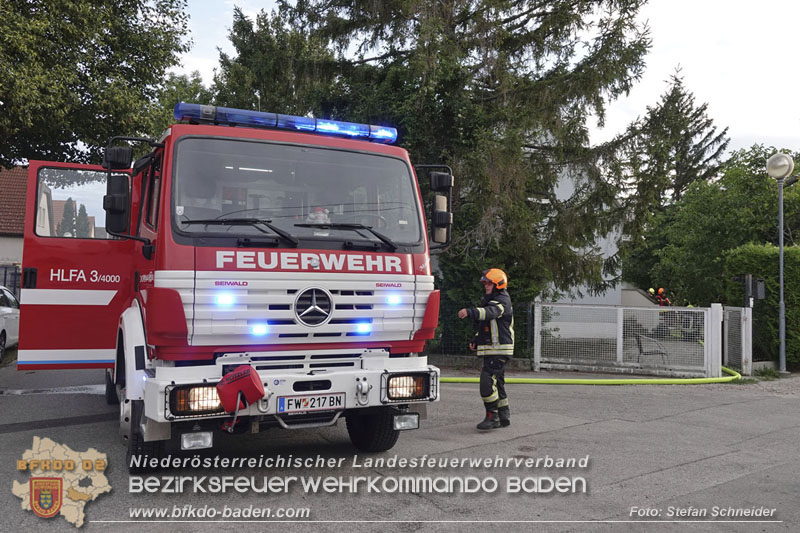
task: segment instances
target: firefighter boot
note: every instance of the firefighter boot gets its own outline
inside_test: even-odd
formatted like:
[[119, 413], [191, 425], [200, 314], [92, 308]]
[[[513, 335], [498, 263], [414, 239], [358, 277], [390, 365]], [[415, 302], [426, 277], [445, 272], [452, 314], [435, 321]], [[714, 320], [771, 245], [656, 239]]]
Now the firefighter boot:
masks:
[[510, 409], [507, 407], [503, 407], [498, 410], [499, 421], [501, 427], [506, 427], [510, 426]]
[[499, 416], [497, 411], [488, 411], [487, 409], [485, 419], [477, 425], [477, 429], [482, 430], [488, 430], [498, 428], [500, 427], [500, 423]]

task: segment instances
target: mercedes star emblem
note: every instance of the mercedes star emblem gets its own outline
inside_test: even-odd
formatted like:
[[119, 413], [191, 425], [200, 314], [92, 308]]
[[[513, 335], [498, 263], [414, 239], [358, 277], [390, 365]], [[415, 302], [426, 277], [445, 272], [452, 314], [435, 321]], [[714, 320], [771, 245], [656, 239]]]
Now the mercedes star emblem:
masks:
[[318, 326], [328, 321], [332, 313], [332, 301], [330, 293], [324, 289], [318, 288], [309, 288], [300, 292], [295, 302], [295, 311], [298, 321], [307, 326]]

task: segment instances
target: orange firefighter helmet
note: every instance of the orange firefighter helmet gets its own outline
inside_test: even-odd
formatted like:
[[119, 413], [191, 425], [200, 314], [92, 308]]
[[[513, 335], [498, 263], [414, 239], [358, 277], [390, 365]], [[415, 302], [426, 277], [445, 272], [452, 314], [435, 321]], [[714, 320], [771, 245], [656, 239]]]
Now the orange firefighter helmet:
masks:
[[489, 281], [495, 284], [498, 289], [506, 289], [508, 281], [507, 276], [503, 271], [497, 268], [492, 268], [485, 271], [479, 281]]

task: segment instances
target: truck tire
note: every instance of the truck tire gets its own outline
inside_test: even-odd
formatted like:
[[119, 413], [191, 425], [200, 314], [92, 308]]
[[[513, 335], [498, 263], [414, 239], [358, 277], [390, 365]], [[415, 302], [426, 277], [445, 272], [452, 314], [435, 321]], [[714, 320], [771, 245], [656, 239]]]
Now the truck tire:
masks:
[[111, 376], [111, 372], [109, 370], [105, 370], [105, 398], [108, 405], [115, 405], [119, 404], [119, 398], [117, 394], [116, 386]]
[[381, 407], [375, 410], [362, 414], [355, 412], [349, 413], [346, 419], [346, 425], [351, 442], [358, 449], [365, 452], [382, 452], [390, 449], [396, 444], [400, 432], [393, 429], [393, 420], [394, 410], [390, 407]]
[[155, 441], [145, 442], [141, 430], [140, 425], [144, 410], [144, 404], [143, 400], [131, 400], [131, 431], [128, 443], [126, 458], [129, 473], [136, 473], [143, 472], [153, 469], [147, 466], [132, 465], [131, 460], [132, 456], [136, 455], [159, 459], [163, 455], [165, 441]]

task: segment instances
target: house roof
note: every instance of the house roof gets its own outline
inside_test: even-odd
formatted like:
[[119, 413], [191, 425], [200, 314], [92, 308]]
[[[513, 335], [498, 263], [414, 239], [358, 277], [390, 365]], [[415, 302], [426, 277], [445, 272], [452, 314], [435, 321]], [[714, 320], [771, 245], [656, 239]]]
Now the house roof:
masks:
[[24, 232], [25, 211], [27, 183], [27, 167], [16, 167], [11, 169], [0, 168], [0, 235], [23, 236]]
[[55, 230], [62, 221], [64, 209], [67, 200], [52, 200], [53, 217], [54, 225]]

